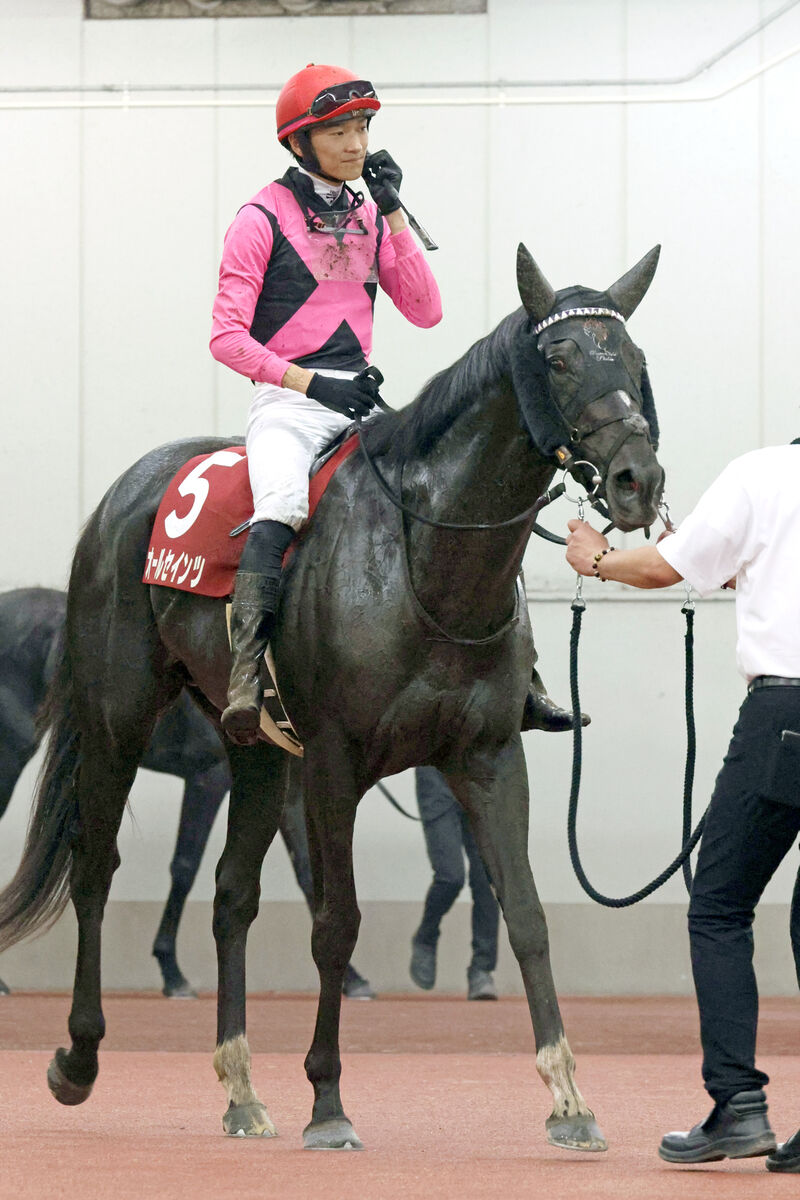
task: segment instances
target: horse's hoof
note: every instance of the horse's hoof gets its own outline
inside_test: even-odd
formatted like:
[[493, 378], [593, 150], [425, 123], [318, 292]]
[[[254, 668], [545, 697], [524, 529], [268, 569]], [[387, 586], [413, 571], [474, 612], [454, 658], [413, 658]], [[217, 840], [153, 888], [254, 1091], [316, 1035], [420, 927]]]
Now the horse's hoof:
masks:
[[165, 985], [161, 992], [165, 997], [172, 998], [189, 998], [196, 999], [198, 994], [188, 981], [184, 980], [181, 983], [173, 985]]
[[10, 995], [10, 989], [6, 983], [0, 978], [0, 995]]
[[303, 1148], [310, 1150], [363, 1150], [363, 1144], [357, 1136], [349, 1120], [344, 1117], [316, 1123], [310, 1123], [303, 1132]]
[[49, 1089], [56, 1100], [60, 1103], [67, 1106], [75, 1106], [85, 1101], [91, 1093], [93, 1084], [82, 1085], [74, 1083], [67, 1078], [62, 1066], [67, 1053], [63, 1048], [59, 1048], [49, 1065], [47, 1073], [47, 1081]]
[[594, 1152], [607, 1151], [608, 1144], [591, 1112], [563, 1117], [555, 1114], [546, 1120], [547, 1139], [551, 1144], [566, 1149]]
[[270, 1137], [277, 1136], [277, 1131], [271, 1120], [265, 1107], [259, 1103], [235, 1106], [231, 1104], [223, 1117], [223, 1130], [228, 1136], [245, 1137]]

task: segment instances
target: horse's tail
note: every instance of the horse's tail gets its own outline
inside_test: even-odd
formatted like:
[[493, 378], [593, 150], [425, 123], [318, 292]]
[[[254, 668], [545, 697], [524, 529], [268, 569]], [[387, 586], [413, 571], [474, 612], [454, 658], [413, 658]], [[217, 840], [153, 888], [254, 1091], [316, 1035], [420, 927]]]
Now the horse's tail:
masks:
[[0, 894], [0, 951], [49, 928], [63, 912], [69, 901], [69, 879], [72, 860], [72, 842], [77, 823], [77, 791], [76, 780], [80, 756], [80, 735], [74, 718], [72, 669], [65, 639], [61, 638], [61, 649], [47, 696], [37, 718], [39, 732], [49, 730], [48, 748], [38, 781], [21, 861], [15, 876]]

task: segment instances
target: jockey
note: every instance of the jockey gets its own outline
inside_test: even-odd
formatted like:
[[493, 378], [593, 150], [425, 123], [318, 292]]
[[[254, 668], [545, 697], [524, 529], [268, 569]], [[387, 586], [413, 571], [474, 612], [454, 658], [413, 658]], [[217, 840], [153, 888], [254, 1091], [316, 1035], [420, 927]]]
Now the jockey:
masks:
[[[254, 510], [235, 585], [231, 614], [232, 669], [222, 727], [234, 743], [249, 744], [257, 739], [262, 699], [258, 665], [272, 635], [284, 552], [308, 516], [308, 477], [312, 460], [327, 443], [375, 404], [377, 385], [365, 373], [372, 345], [373, 306], [378, 285], [412, 324], [429, 329], [442, 319], [437, 284], [407, 225], [398, 197], [403, 172], [386, 151], [367, 154], [369, 123], [381, 106], [371, 83], [338, 66], [310, 64], [287, 81], [276, 105], [277, 138], [297, 162], [240, 209], [225, 235], [210, 343], [213, 356], [254, 383], [247, 423], [246, 444]], [[552, 704], [535, 672], [522, 728], [568, 728], [571, 716]], [[371, 199], [348, 185], [362, 177]]]
[[[337, 66], [310, 64], [287, 81], [276, 103], [277, 138], [297, 162], [282, 178], [268, 185], [239, 210], [225, 237], [210, 345], [214, 358], [254, 381], [245, 440], [255, 509], [236, 580], [231, 615], [232, 670], [223, 727], [232, 740], [244, 745], [256, 740], [262, 700], [258, 664], [273, 631], [283, 553], [308, 516], [308, 472], [315, 455], [358, 415], [365, 415], [375, 403], [377, 384], [360, 374], [367, 366], [372, 344], [373, 307], [378, 284], [413, 325], [429, 329], [441, 319], [440, 295], [432, 274], [408, 227], [397, 196], [403, 173], [386, 151], [367, 156], [369, 122], [380, 105], [372, 84]], [[347, 186], [362, 176], [372, 199]]]

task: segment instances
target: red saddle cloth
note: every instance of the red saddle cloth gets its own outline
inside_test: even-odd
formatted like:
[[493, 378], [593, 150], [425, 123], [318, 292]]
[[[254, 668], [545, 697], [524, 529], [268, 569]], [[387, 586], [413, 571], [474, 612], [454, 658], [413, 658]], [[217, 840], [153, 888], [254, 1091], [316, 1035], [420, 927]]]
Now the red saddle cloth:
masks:
[[[142, 582], [215, 597], [227, 596], [233, 592], [235, 576], [247, 536], [246, 530], [234, 538], [230, 532], [250, 519], [254, 511], [244, 446], [237, 446], [196, 457], [187, 462], [172, 479], [161, 501], [152, 531]], [[358, 437], [354, 433], [333, 453], [311, 479], [309, 489], [309, 519], [313, 513], [330, 479], [337, 468], [358, 446]]]

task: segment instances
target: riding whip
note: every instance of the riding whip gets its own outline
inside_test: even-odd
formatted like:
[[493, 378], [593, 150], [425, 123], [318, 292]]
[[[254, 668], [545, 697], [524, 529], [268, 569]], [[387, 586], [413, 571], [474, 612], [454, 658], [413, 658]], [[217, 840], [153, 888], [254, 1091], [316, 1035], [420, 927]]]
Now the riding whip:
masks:
[[405, 214], [411, 227], [420, 239], [424, 247], [429, 251], [433, 251], [439, 248], [424, 228], [411, 213], [400, 198], [396, 189], [389, 184], [384, 185], [387, 192], [391, 194]]

